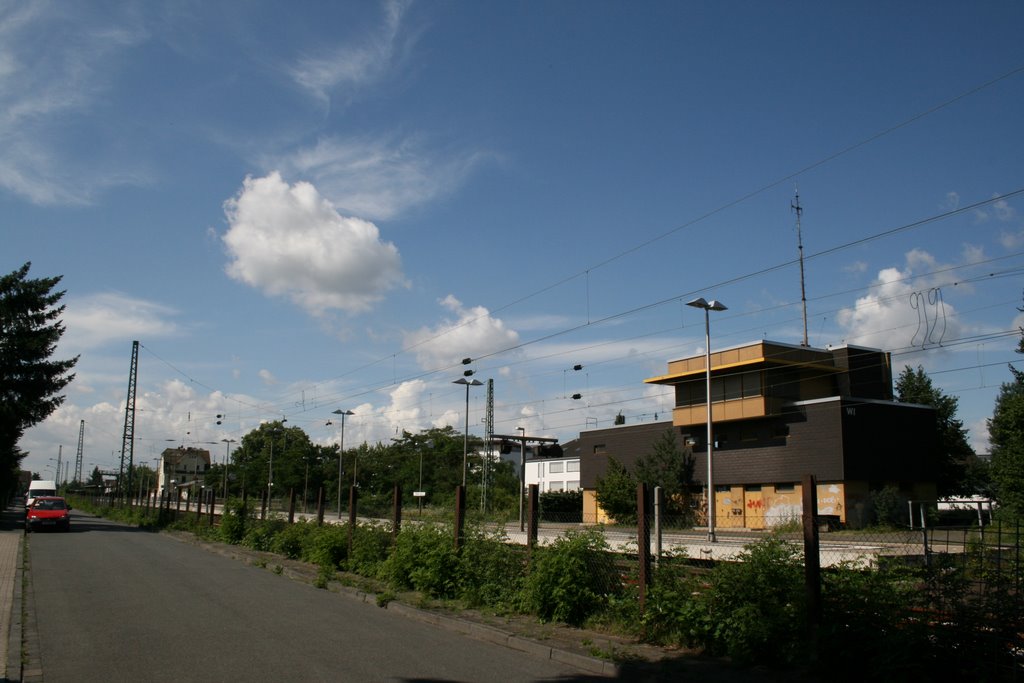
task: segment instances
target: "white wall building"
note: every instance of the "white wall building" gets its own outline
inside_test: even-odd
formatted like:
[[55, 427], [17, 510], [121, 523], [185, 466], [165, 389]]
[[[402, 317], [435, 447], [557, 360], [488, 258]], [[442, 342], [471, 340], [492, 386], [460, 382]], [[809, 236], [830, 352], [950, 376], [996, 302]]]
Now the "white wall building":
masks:
[[170, 448], [162, 452], [159, 466], [158, 490], [163, 491], [173, 484], [179, 490], [194, 482], [202, 480], [211, 463], [209, 450], [190, 447], [183, 448]]
[[560, 457], [546, 458], [531, 458], [526, 461], [525, 472], [525, 485], [537, 484], [539, 492], [552, 492], [581, 490], [580, 481], [580, 458], [576, 450], [570, 450]]

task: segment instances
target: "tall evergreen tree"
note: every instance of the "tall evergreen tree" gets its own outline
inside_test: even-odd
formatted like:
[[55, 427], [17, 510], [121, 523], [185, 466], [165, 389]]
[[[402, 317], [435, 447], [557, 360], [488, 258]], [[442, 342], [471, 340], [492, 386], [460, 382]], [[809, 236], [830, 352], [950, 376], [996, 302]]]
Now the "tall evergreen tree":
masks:
[[977, 493], [972, 488], [977, 484], [968, 481], [967, 472], [976, 456], [967, 439], [967, 431], [963, 426], [963, 422], [957, 418], [958, 398], [947, 395], [933, 384], [931, 379], [919, 365], [916, 369], [906, 366], [898, 378], [895, 386], [897, 398], [900, 402], [928, 405], [935, 409], [936, 444], [939, 451], [935, 454], [937, 487], [939, 496]]
[[17, 482], [17, 475], [24, 452], [20, 451], [17, 444], [26, 429], [46, 419], [65, 399], [60, 393], [75, 377], [71, 372], [78, 359], [52, 360], [57, 344], [64, 332], [64, 327], [59, 319], [65, 307], [58, 304], [66, 292], [54, 290], [62, 277], [30, 279], [28, 275], [31, 263], [26, 263], [19, 269], [0, 278], [0, 491], [9, 496]]
[[666, 507], [671, 515], [689, 517], [690, 513], [689, 501], [693, 480], [695, 462], [689, 445], [680, 449], [674, 429], [667, 429], [658, 440], [654, 443], [650, 454], [638, 459], [635, 469], [637, 479], [653, 487], [657, 486], [662, 488]]
[[[637, 519], [636, 494], [638, 479], [613, 457], [609, 456], [607, 469], [603, 477], [597, 477], [595, 492], [596, 499], [601, 509], [616, 521], [622, 523], [635, 523]], [[597, 520], [583, 520], [592, 523]]]
[[[996, 496], [1002, 510], [1011, 517], [1024, 518], [1024, 372], [1009, 365], [1014, 380], [1003, 384], [997, 397], [992, 417], [988, 421], [991, 452], [991, 474]], [[1018, 343], [1017, 352], [1024, 353], [1024, 328], [1020, 328], [1021, 338]], [[1018, 307], [1019, 311], [1024, 312], [1024, 308]]]

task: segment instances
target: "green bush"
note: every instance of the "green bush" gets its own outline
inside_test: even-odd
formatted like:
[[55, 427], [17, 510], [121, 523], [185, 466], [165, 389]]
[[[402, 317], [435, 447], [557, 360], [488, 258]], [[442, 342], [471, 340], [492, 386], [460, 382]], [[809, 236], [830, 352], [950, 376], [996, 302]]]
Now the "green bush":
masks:
[[822, 575], [822, 618], [819, 639], [819, 654], [822, 664], [853, 670], [869, 660], [875, 669], [886, 671], [892, 680], [909, 680], [915, 678], [915, 670], [923, 664], [930, 647], [918, 621], [907, 619], [911, 606], [918, 602], [919, 586], [907, 571], [899, 568], [871, 570], [862, 570], [850, 565], [842, 565], [825, 570]]
[[652, 642], [670, 645], [686, 644], [692, 639], [691, 626], [693, 622], [693, 595], [701, 588], [700, 579], [693, 574], [684, 555], [662, 558], [653, 573], [652, 580], [647, 592], [642, 622], [646, 638]]
[[273, 551], [275, 537], [287, 527], [287, 521], [273, 518], [266, 520], [252, 520], [248, 525], [244, 536], [241, 541], [241, 545], [259, 551]]
[[526, 584], [526, 604], [543, 621], [558, 621], [573, 625], [579, 625], [607, 604], [607, 595], [621, 589], [621, 581], [616, 574], [604, 535], [599, 531], [590, 529], [579, 531], [570, 530], [549, 546], [534, 549], [534, 558]]
[[500, 610], [513, 610], [519, 605], [526, 575], [526, 556], [524, 547], [509, 545], [502, 531], [489, 535], [481, 530], [473, 529], [465, 532], [463, 550], [460, 556], [458, 595], [470, 607], [487, 607]]
[[388, 552], [391, 546], [392, 536], [390, 528], [386, 525], [374, 524], [356, 526], [353, 534], [351, 554], [347, 559], [347, 570], [371, 578], [377, 577], [380, 572], [380, 567], [388, 557]]
[[240, 499], [230, 499], [227, 504], [221, 517], [220, 534], [223, 541], [234, 545], [240, 544], [245, 536], [249, 524], [251, 520], [251, 510]]
[[315, 527], [315, 523], [309, 523], [300, 521], [286, 526], [276, 533], [271, 542], [271, 550], [290, 559], [299, 559], [303, 557], [305, 547], [311, 534], [311, 528]]
[[869, 496], [875, 523], [881, 526], [899, 527], [906, 525], [907, 505], [906, 498], [901, 494], [896, 486], [888, 485], [881, 489], [871, 492]]
[[422, 525], [415, 527], [407, 527], [399, 534], [392, 552], [382, 566], [380, 576], [399, 589], [414, 589], [436, 598], [453, 598], [457, 595], [459, 558], [454, 548], [452, 528], [446, 525]]
[[706, 583], [692, 596], [679, 596], [684, 602], [677, 608], [679, 612], [666, 621], [675, 633], [682, 631], [688, 645], [702, 646], [709, 655], [728, 656], [741, 663], [794, 664], [805, 655], [807, 626], [802, 560], [799, 551], [793, 546], [777, 538], [769, 538], [751, 545], [742, 551], [736, 561], [717, 564], [707, 577]]
[[575, 523], [582, 522], [583, 500], [583, 494], [581, 490], [572, 491], [556, 491], [540, 493], [539, 500], [540, 516], [541, 520], [564, 523]]
[[321, 526], [314, 526], [308, 530], [304, 545], [302, 559], [332, 571], [338, 569], [347, 556], [347, 526], [325, 524]]

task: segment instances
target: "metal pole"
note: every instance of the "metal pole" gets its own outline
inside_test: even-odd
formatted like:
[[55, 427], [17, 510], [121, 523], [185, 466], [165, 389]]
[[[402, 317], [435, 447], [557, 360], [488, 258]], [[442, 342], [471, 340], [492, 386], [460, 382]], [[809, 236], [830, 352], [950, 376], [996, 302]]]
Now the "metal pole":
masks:
[[519, 490], [519, 519], [521, 532], [525, 530], [524, 505], [525, 473], [525, 446], [526, 440], [524, 427], [518, 427], [517, 430], [521, 432], [520, 443], [521, 447], [520, 452], [520, 460], [519, 477], [520, 481]]
[[469, 383], [466, 383], [465, 419], [464, 438], [464, 446], [462, 478], [462, 483], [463, 489], [465, 489], [466, 483], [467, 464], [468, 452], [468, 428], [469, 418], [468, 414], [469, 406]]
[[272, 494], [273, 478], [273, 430], [271, 430], [270, 437], [270, 450], [268, 474], [267, 499], [266, 504], [269, 509]]
[[[338, 509], [337, 511], [338, 519], [341, 519], [342, 513], [342, 466], [344, 443], [345, 419], [348, 414], [351, 414], [351, 411], [340, 411], [342, 419], [341, 438], [339, 449], [338, 468]], [[339, 410], [334, 412], [339, 414]], [[353, 479], [353, 484], [356, 482]]]
[[708, 308], [704, 308], [705, 315], [706, 347], [706, 406], [707, 458], [707, 477], [708, 533], [707, 538], [708, 542], [716, 542], [715, 523], [715, 500], [713, 480], [713, 441], [712, 418], [711, 387], [711, 360], [710, 343], [709, 312]]

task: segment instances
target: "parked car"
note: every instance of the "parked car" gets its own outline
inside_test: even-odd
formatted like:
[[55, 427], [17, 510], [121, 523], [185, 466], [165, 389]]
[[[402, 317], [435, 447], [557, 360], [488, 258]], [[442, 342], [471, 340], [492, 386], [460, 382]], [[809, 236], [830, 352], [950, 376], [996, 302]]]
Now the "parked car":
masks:
[[52, 496], [41, 496], [35, 498], [32, 505], [27, 509], [26, 518], [26, 531], [37, 531], [47, 529], [55, 529], [65, 531], [70, 531], [70, 518], [69, 513], [71, 508], [62, 497]]

